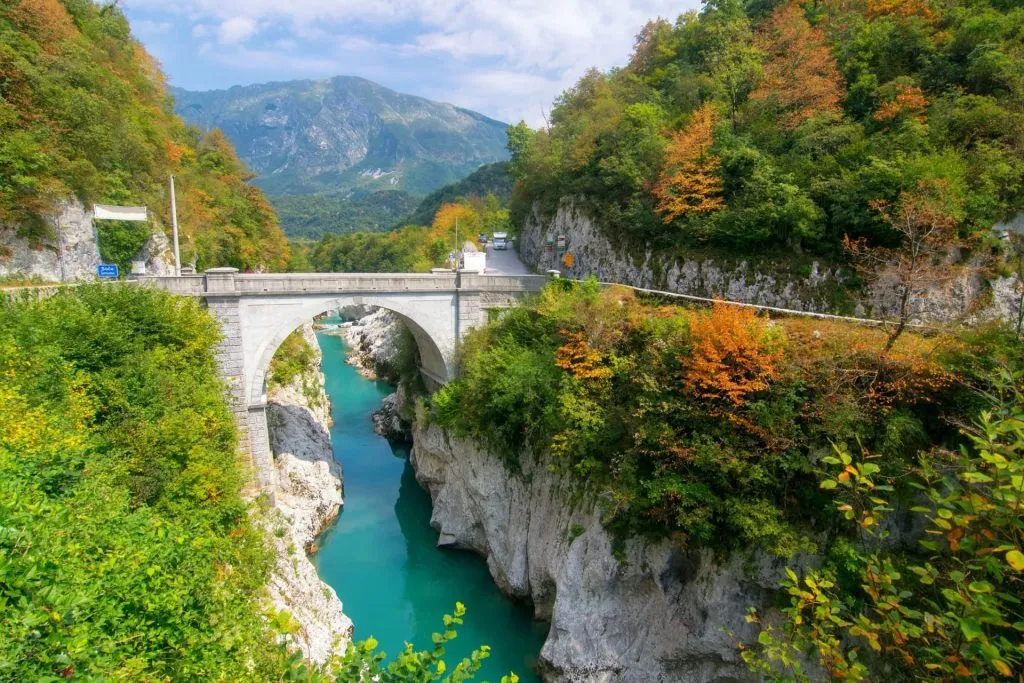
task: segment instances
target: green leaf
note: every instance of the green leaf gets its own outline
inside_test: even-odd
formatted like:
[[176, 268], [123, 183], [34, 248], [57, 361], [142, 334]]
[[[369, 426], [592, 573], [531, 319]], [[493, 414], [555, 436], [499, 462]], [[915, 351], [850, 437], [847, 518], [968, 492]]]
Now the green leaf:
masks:
[[968, 641], [972, 641], [984, 637], [984, 632], [981, 626], [976, 620], [969, 618], [962, 618], [959, 623], [961, 631]]

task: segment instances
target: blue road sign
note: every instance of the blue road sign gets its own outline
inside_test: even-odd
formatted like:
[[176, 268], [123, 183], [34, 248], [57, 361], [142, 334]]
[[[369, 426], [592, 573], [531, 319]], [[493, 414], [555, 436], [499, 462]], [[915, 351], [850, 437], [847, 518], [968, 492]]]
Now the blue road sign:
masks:
[[118, 264], [99, 264], [97, 267], [97, 273], [100, 278], [117, 278], [119, 274]]

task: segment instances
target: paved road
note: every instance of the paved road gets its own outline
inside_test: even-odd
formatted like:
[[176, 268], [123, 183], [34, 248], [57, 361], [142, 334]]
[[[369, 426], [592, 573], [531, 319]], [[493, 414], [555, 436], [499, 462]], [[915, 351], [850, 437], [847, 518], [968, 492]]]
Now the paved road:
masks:
[[520, 260], [518, 253], [514, 248], [503, 250], [495, 250], [489, 243], [487, 246], [487, 253], [486, 274], [517, 275], [527, 275], [532, 273]]

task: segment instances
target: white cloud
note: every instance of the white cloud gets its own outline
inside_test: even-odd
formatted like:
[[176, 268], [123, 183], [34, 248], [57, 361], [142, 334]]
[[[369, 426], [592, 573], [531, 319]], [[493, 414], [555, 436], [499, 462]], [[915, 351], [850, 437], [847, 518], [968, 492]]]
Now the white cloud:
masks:
[[[363, 75], [395, 86], [398, 72], [421, 70], [414, 87], [397, 87], [511, 120], [521, 117], [536, 125], [554, 98], [593, 65], [603, 70], [626, 63], [636, 34], [647, 20], [660, 16], [673, 19], [680, 13], [700, 6], [700, 0], [284, 0], [177, 0], [172, 11], [166, 0], [126, 0], [129, 11], [162, 18], [171, 13], [190, 18], [193, 23], [217, 25], [217, 36], [222, 45], [241, 45], [263, 31], [273, 40], [291, 39], [299, 43], [295, 51], [318, 67], [315, 73], [295, 72], [294, 78], [322, 75], [325, 60], [341, 74]], [[271, 65], [279, 72], [287, 65], [284, 61]], [[257, 47], [272, 48], [273, 41]], [[302, 62], [286, 62], [299, 68]]]
[[218, 39], [222, 44], [229, 45], [243, 43], [252, 37], [257, 32], [258, 26], [255, 20], [246, 16], [236, 16], [223, 20], [218, 29]]

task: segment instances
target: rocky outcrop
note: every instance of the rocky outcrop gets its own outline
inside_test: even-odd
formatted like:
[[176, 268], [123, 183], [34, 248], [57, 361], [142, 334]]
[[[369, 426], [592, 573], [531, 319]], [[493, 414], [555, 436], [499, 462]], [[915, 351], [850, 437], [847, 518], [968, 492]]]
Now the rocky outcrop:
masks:
[[[100, 258], [97, 233], [91, 211], [78, 201], [73, 199], [64, 203], [58, 212], [48, 220], [51, 237], [32, 240], [19, 236], [18, 226], [0, 225], [0, 276], [17, 276], [49, 282], [81, 281], [95, 279]], [[157, 227], [134, 260], [144, 262], [149, 275], [173, 275], [173, 258], [168, 237]]]
[[174, 261], [170, 239], [160, 230], [156, 230], [147, 240], [134, 260], [144, 262], [147, 275], [156, 276], [174, 276]]
[[757, 634], [744, 618], [748, 606], [764, 607], [783, 576], [785, 562], [768, 556], [735, 556], [721, 564], [710, 552], [682, 552], [667, 542], [647, 543], [639, 539], [629, 540], [617, 554], [595, 507], [571, 503], [564, 482], [550, 472], [544, 460], [525, 462], [522, 473], [510, 474], [497, 457], [468, 440], [452, 437], [439, 428], [416, 424], [412, 460], [418, 479], [434, 500], [431, 524], [439, 534], [439, 545], [468, 549], [483, 555], [498, 586], [509, 595], [532, 601], [538, 618], [550, 621], [550, 630], [539, 661], [546, 681], [602, 683], [699, 682], [748, 680], [753, 678], [741, 661], [734, 637], [747, 641]]
[[[341, 602], [333, 589], [322, 581], [307, 554], [316, 552], [316, 539], [337, 517], [343, 502], [342, 475], [340, 465], [334, 460], [329, 431], [329, 402], [323, 388], [324, 380], [318, 361], [314, 377], [297, 376], [289, 385], [270, 388], [267, 411], [274, 470], [272, 474], [274, 507], [270, 512], [266, 524], [277, 554], [276, 565], [270, 584], [271, 598], [276, 610], [287, 612], [294, 622], [293, 641], [311, 661], [321, 663], [336, 653], [342, 653], [352, 633], [352, 622], [343, 614]], [[307, 342], [319, 353], [319, 347], [310, 324], [301, 330]], [[319, 389], [315, 397], [309, 397], [310, 385]]]
[[[844, 276], [839, 268], [821, 261], [811, 261], [798, 268], [789, 263], [750, 256], [729, 261], [720, 259], [673, 257], [647, 249], [633, 254], [612, 244], [579, 200], [562, 200], [554, 216], [543, 216], [536, 206], [520, 232], [520, 251], [524, 262], [540, 271], [559, 267], [567, 277], [582, 278], [592, 275], [603, 281], [709, 298], [718, 297], [736, 301], [795, 310], [835, 313], [837, 296], [843, 298]], [[969, 269], [915, 297], [912, 306], [914, 322], [940, 322], [995, 319], [1016, 320], [1021, 285], [1015, 276], [986, 279], [977, 270]], [[889, 317], [898, 304], [893, 287], [883, 279], [858, 304], [856, 314], [863, 317]], [[575, 258], [570, 268], [555, 263], [548, 246], [559, 236], [566, 236], [566, 249]]]
[[339, 333], [344, 337], [350, 348], [346, 362], [358, 368], [363, 375], [369, 379], [376, 379], [380, 376], [388, 374], [389, 369], [393, 369], [399, 352], [398, 338], [401, 333], [403, 323], [391, 312], [382, 308], [377, 308], [353, 322], [340, 326]]
[[91, 214], [79, 201], [73, 200], [65, 203], [49, 221], [52, 236], [42, 240], [31, 240], [18, 236], [18, 226], [0, 225], [0, 276], [18, 275], [50, 282], [73, 281], [90, 279], [96, 276], [96, 267], [100, 261], [96, 233]]

